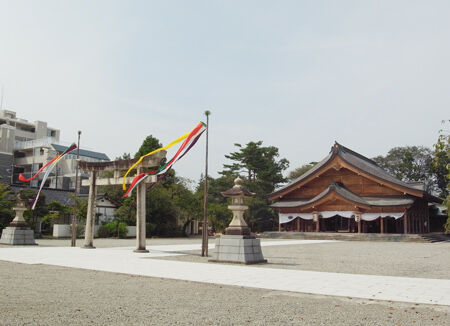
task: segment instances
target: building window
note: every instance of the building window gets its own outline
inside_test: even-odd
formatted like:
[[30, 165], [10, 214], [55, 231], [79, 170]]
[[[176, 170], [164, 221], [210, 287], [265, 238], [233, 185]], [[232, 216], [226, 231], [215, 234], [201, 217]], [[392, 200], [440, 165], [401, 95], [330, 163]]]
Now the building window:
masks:
[[56, 132], [53, 130], [47, 129], [47, 137], [55, 137]]

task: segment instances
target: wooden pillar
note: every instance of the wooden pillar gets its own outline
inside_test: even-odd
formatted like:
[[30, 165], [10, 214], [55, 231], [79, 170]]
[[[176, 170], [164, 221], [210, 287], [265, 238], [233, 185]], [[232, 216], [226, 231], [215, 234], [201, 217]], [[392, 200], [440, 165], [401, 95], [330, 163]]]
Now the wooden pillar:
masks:
[[384, 233], [384, 218], [382, 217], [380, 217], [380, 233]]
[[361, 219], [357, 222], [358, 232], [359, 233], [361, 233], [362, 229], [362, 220]]
[[[143, 253], [150, 252], [146, 248], [146, 185], [143, 181], [137, 186], [136, 201], [136, 227], [137, 225], [136, 234], [136, 241], [137, 247], [133, 252]], [[142, 168], [138, 168], [137, 175], [143, 172]]]
[[421, 210], [418, 215], [418, 228], [417, 233], [423, 233], [423, 215]]
[[97, 171], [92, 171], [89, 181], [90, 181], [89, 190], [88, 203], [86, 223], [85, 230], [85, 242], [83, 248], [91, 249], [96, 248], [93, 246], [94, 230], [95, 217], [96, 205], [97, 190], [96, 183]]
[[318, 217], [316, 223], [316, 232], [320, 232], [320, 217]]
[[408, 213], [406, 210], [405, 213], [403, 217], [403, 226], [404, 232], [405, 234], [409, 233], [408, 230]]
[[300, 232], [300, 217], [297, 217], [297, 232]]
[[281, 232], [281, 224], [279, 220], [278, 231], [279, 232]]

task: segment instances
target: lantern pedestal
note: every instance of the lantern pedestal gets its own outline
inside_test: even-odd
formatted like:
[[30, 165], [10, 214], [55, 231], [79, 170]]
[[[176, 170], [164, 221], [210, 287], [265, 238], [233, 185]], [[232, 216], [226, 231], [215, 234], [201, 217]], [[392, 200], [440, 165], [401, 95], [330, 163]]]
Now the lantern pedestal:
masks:
[[260, 240], [250, 235], [223, 235], [215, 240], [215, 251], [209, 261], [212, 262], [226, 262], [230, 263], [253, 264], [264, 263], [268, 262], [264, 258], [261, 251]]
[[22, 227], [10, 226], [3, 229], [2, 234], [0, 241], [0, 244], [17, 245], [36, 245], [34, 238], [34, 231], [27, 227]]
[[17, 206], [12, 209], [16, 211], [16, 216], [9, 226], [3, 229], [0, 241], [0, 244], [17, 245], [36, 245], [34, 238], [34, 231], [29, 228], [26, 223], [25, 219], [23, 218], [23, 214], [27, 209], [24, 201], [19, 196], [17, 202], [18, 202]]
[[252, 193], [242, 186], [242, 181], [239, 177], [234, 180], [235, 185], [230, 189], [222, 193], [223, 196], [232, 198], [232, 204], [228, 207], [233, 213], [233, 218], [229, 226], [225, 230], [225, 234], [215, 240], [215, 250], [209, 262], [223, 262], [249, 264], [266, 263], [261, 251], [260, 240], [250, 234], [250, 229], [247, 225], [244, 218], [244, 212], [249, 208], [244, 203], [244, 197], [254, 195], [254, 193]]

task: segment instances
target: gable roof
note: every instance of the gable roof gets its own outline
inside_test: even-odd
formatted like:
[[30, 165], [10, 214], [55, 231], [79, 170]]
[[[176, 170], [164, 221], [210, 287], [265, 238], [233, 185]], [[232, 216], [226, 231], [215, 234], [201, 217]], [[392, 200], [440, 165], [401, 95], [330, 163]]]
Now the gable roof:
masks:
[[355, 152], [336, 142], [335, 142], [329, 154], [321, 161], [302, 175], [268, 195], [269, 198], [286, 191], [303, 181], [323, 168], [336, 157], [338, 157], [353, 167], [380, 180], [400, 187], [406, 190], [409, 190], [415, 193], [419, 192], [424, 194], [424, 188], [422, 183], [407, 183], [396, 178], [381, 168], [372, 160], [360, 154]]
[[[104, 153], [97, 152], [88, 150], [80, 149], [79, 152], [80, 156], [90, 157], [95, 158], [101, 160], [110, 161], [109, 157]], [[55, 144], [51, 144], [54, 149], [59, 153], [61, 153], [65, 151], [68, 147], [63, 145]], [[76, 153], [76, 151], [75, 151], [71, 153]]]

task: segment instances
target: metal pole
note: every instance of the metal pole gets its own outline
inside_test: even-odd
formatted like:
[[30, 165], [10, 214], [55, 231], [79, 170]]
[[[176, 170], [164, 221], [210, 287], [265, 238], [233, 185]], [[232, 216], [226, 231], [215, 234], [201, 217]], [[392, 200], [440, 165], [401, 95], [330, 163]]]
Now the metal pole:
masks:
[[208, 256], [208, 230], [207, 207], [208, 184], [208, 145], [209, 123], [209, 115], [212, 113], [208, 110], [207, 110], [203, 113], [205, 113], [207, 121], [206, 126], [207, 124], [206, 135], [206, 145], [205, 166], [205, 170], [204, 193], [204, 214], [202, 232], [202, 256]]
[[[76, 199], [78, 196], [79, 189], [78, 186], [78, 169], [79, 171], [78, 164], [79, 159], [80, 139], [81, 132], [79, 129], [78, 134], [77, 157], [76, 161], [76, 165], [75, 186], [75, 192], [74, 197], [75, 195], [75, 201], [74, 205], [76, 205]], [[76, 246], [77, 228], [77, 215], [76, 217], [77, 212], [74, 212], [73, 216], [72, 217], [72, 231], [71, 246], [74, 247]]]
[[55, 167], [56, 172], [55, 185], [55, 189], [58, 189], [58, 166]]
[[14, 169], [15, 165], [13, 163], [11, 166], [11, 178], [10, 182], [12, 182], [9, 184], [13, 185], [14, 181]]

